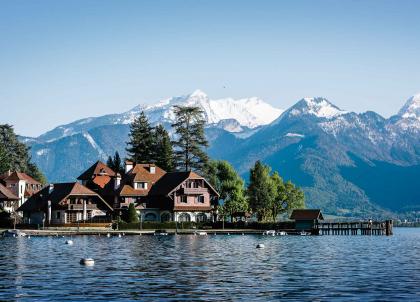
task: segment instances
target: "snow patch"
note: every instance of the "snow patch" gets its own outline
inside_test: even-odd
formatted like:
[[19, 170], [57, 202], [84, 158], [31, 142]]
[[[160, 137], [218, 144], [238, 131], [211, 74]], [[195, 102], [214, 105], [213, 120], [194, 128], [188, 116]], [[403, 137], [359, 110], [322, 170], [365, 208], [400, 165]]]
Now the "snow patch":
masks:
[[36, 150], [36, 154], [39, 156], [47, 155], [49, 151], [49, 149], [41, 149], [37, 151]]
[[287, 133], [283, 136], [288, 137], [298, 137], [302, 138], [306, 136], [305, 135], [297, 133], [289, 133], [291, 132]]
[[403, 118], [412, 118], [416, 119], [420, 121], [420, 94], [416, 94], [407, 100], [407, 101], [397, 114]]
[[105, 158], [106, 156], [105, 152], [104, 152], [101, 148], [95, 141], [91, 135], [87, 132], [83, 132], [83, 135], [94, 149], [97, 150], [97, 151], [102, 158]]

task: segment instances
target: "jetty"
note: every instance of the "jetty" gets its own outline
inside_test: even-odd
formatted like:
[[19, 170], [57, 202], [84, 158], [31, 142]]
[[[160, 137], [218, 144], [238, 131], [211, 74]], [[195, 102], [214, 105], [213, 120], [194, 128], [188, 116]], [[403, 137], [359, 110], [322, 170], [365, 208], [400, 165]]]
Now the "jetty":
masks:
[[367, 220], [369, 221], [345, 222], [317, 222], [314, 226], [314, 230], [317, 235], [386, 235], [388, 236], [393, 235], [393, 220], [377, 221]]

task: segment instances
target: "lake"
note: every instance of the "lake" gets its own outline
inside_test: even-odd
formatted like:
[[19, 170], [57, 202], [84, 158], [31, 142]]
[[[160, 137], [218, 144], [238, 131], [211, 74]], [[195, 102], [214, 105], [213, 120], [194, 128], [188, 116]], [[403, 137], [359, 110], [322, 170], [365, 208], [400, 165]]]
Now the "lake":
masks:
[[[252, 300], [329, 301], [420, 301], [420, 229], [406, 228], [394, 228], [395, 236], [286, 236], [270, 237], [258, 235], [218, 235], [200, 236], [188, 235], [166, 236], [127, 236], [123, 237], [73, 236], [74, 245], [65, 245], [65, 237], [0, 238], [0, 300], [85, 301], [99, 300], [104, 301], [209, 300], [248, 301]], [[95, 258], [95, 266], [89, 267], [79, 265], [79, 259], [87, 256]], [[263, 243], [266, 249], [255, 249], [257, 243]]]

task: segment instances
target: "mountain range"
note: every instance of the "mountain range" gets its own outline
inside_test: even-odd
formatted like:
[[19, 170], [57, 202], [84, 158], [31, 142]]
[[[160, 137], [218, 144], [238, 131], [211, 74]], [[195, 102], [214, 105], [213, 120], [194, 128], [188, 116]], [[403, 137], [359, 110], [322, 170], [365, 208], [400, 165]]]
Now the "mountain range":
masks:
[[212, 158], [229, 160], [246, 180], [250, 168], [258, 158], [268, 164], [285, 178], [293, 181], [304, 189], [308, 206], [320, 208], [326, 213], [344, 216], [374, 217], [420, 210], [420, 95], [411, 96], [396, 115], [386, 118], [372, 111], [358, 113], [342, 110], [324, 98], [304, 98], [286, 110], [276, 108], [256, 97], [235, 100], [231, 98], [212, 100], [202, 91], [198, 90], [190, 94], [163, 100], [153, 105], [139, 105], [124, 113], [82, 119], [69, 124], [59, 126], [35, 138], [20, 137], [30, 146], [33, 160], [52, 182], [72, 180], [98, 159], [104, 160], [117, 150], [124, 157], [130, 122], [143, 110], [153, 124], [162, 124], [169, 129], [174, 120], [173, 105], [193, 105], [203, 108], [206, 121], [206, 132], [210, 145], [207, 151]]

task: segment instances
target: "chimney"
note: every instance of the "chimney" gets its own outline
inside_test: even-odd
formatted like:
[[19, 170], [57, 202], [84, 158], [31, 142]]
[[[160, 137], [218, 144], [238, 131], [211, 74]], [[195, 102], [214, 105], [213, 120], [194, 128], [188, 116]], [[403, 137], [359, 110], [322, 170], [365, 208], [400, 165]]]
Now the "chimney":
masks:
[[114, 179], [114, 190], [116, 190], [120, 187], [121, 179], [121, 175], [118, 173], [117, 173]]
[[50, 184], [49, 187], [49, 194], [51, 194], [54, 189], [54, 184]]
[[149, 170], [151, 174], [155, 174], [156, 172], [156, 167], [154, 166], [150, 166]]
[[126, 173], [132, 169], [133, 167], [133, 162], [129, 161], [125, 161], [125, 173]]

